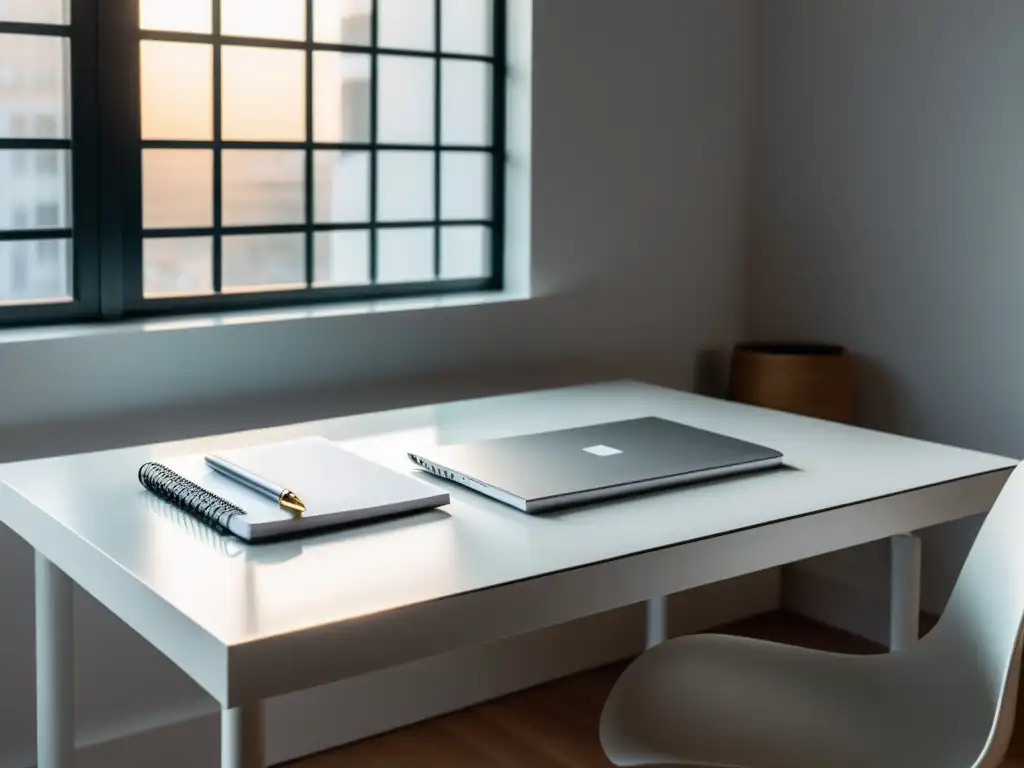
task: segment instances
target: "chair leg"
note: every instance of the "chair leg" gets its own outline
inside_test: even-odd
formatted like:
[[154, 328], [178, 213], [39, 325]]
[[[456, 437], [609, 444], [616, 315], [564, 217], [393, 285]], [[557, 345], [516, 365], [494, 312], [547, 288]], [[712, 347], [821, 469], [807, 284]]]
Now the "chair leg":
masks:
[[891, 593], [890, 616], [890, 651], [898, 651], [908, 649], [919, 640], [919, 631], [921, 578], [921, 540], [916, 536], [907, 534], [891, 538]]
[[646, 649], [649, 650], [667, 641], [667, 597], [662, 596], [647, 601], [645, 605], [646, 609]]

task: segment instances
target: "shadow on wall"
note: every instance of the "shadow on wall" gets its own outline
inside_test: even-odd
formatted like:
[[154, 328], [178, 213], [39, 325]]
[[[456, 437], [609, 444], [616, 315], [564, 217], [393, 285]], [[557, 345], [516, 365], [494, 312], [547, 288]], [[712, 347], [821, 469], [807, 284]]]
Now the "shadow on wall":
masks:
[[624, 356], [607, 362], [567, 357], [541, 364], [458, 370], [442, 376], [389, 381], [373, 380], [366, 383], [267, 395], [236, 396], [229, 399], [171, 406], [153, 410], [98, 415], [94, 418], [0, 429], [0, 463], [213, 435], [428, 404], [629, 378], [686, 390], [692, 383], [682, 362], [653, 363], [644, 357]]
[[908, 435], [913, 432], [909, 415], [911, 411], [911, 398], [908, 389], [902, 385], [891, 369], [879, 360], [868, 356], [856, 355], [857, 394], [856, 413], [856, 424], [866, 428]]
[[704, 349], [697, 354], [694, 366], [694, 391], [702, 395], [719, 398], [723, 398], [727, 395], [730, 357], [730, 351], [723, 349]]

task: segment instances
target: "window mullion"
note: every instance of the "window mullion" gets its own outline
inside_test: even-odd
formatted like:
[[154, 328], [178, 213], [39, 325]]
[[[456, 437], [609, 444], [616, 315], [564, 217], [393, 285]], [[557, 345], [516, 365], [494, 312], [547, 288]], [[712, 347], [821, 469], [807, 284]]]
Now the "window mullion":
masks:
[[493, 103], [492, 114], [492, 139], [495, 150], [491, 175], [492, 184], [491, 199], [492, 234], [490, 247], [491, 281], [495, 288], [502, 287], [504, 279], [504, 265], [506, 230], [506, 172], [508, 159], [507, 154], [507, 88], [508, 66], [508, 13], [507, 0], [493, 0], [494, 5], [493, 34], [493, 52], [494, 56], [492, 94]]
[[307, 288], [313, 288], [315, 280], [315, 235], [312, 228], [314, 224], [314, 156], [313, 152], [314, 108], [313, 102], [314, 82], [313, 42], [314, 38], [314, 0], [306, 0], [306, 97], [305, 112], [306, 128], [304, 193], [305, 219], [308, 228], [305, 237], [305, 276]]
[[93, 0], [97, 5], [100, 53], [98, 60], [99, 85], [100, 175], [99, 189], [101, 246], [100, 255], [102, 316], [106, 319], [119, 319], [137, 305], [142, 292], [141, 222], [141, 151], [139, 138], [140, 112], [139, 85], [140, 74], [138, 44], [139, 34], [139, 0]]
[[378, 181], [379, 151], [378, 147], [379, 133], [378, 117], [379, 95], [379, 27], [379, 0], [371, 0], [371, 46], [373, 50], [371, 60], [370, 145], [370, 186], [369, 190], [370, 260], [369, 280], [371, 284], [377, 283], [379, 272], [379, 231], [377, 227], [378, 221]]
[[213, 187], [212, 196], [213, 208], [212, 279], [212, 287], [215, 294], [221, 293], [223, 281], [223, 238], [221, 233], [223, 209], [223, 177], [222, 124], [223, 60], [221, 4], [218, 0], [211, 2], [212, 9], [213, 61], [212, 83], [213, 113]]
[[440, 56], [442, 45], [442, 0], [434, 0], [435, 9], [434, 46], [439, 58], [435, 59], [434, 94], [434, 185], [433, 189], [434, 199], [434, 224], [433, 228], [434, 272], [435, 279], [440, 278], [441, 272], [441, 191], [442, 154], [440, 148], [442, 144], [442, 60]]

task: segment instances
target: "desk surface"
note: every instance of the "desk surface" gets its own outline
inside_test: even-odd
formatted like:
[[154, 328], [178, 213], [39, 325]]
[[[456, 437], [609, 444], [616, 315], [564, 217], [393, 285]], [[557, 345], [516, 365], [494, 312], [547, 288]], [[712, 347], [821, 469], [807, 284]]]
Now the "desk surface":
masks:
[[[1014, 460], [711, 399], [637, 383], [621, 382], [421, 407], [147, 447], [11, 464], [0, 467], [0, 519], [91, 592], [119, 591], [125, 601], [148, 592], [225, 649], [329, 626], [535, 578], [967, 478], [1006, 470], [1016, 465]], [[147, 461], [305, 435], [321, 435], [395, 469], [414, 472], [405, 454], [434, 446], [649, 416], [659, 416], [775, 448], [786, 454], [786, 469], [708, 483], [533, 518], [442, 480], [428, 480], [451, 493], [452, 504], [440, 511], [295, 541], [251, 546], [212, 534], [141, 489], [135, 473]], [[95, 595], [119, 613], [113, 592]]]

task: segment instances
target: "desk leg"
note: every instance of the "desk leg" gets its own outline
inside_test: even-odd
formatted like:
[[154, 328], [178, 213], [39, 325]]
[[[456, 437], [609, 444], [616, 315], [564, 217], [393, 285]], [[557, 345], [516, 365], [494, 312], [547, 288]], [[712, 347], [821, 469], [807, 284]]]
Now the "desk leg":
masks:
[[891, 593], [890, 616], [890, 651], [898, 651], [910, 648], [919, 638], [920, 597], [921, 585], [921, 540], [912, 534], [893, 537], [891, 541]]
[[664, 643], [667, 639], [667, 597], [663, 596], [646, 601], [646, 649], [649, 650]]
[[264, 752], [263, 703], [258, 703], [221, 711], [221, 768], [266, 768]]
[[71, 768], [74, 748], [73, 695], [72, 586], [70, 579], [47, 559], [37, 552], [35, 556], [35, 615], [37, 726], [37, 762], [39, 768]]

